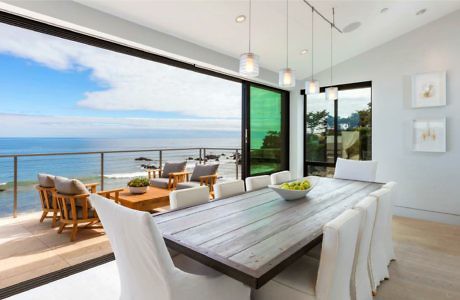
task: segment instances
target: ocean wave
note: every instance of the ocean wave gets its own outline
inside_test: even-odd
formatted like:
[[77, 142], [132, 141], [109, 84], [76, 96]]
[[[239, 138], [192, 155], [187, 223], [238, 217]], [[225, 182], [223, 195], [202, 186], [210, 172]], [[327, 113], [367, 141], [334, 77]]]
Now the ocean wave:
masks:
[[147, 176], [147, 172], [142, 171], [142, 172], [121, 173], [103, 175], [106, 178], [113, 179], [130, 178], [136, 177]]

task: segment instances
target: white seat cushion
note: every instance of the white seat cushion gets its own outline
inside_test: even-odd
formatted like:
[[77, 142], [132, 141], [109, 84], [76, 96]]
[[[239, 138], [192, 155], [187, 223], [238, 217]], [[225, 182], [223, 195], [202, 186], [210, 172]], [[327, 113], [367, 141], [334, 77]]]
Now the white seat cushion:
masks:
[[350, 160], [338, 158], [336, 165], [335, 170], [334, 178], [340, 179], [357, 180], [362, 181], [375, 182], [376, 179], [377, 163], [376, 161], [364, 161]]
[[251, 191], [261, 189], [266, 187], [271, 184], [271, 180], [269, 175], [263, 175], [259, 176], [247, 177], [245, 180], [246, 185], [246, 189], [247, 191]]
[[206, 203], [209, 201], [209, 190], [207, 186], [200, 186], [186, 189], [172, 191], [170, 194], [170, 209], [179, 209], [189, 207]]
[[245, 191], [244, 181], [242, 180], [233, 180], [235, 181], [231, 181], [218, 183], [214, 185], [215, 199], [220, 199], [240, 194], [244, 193]]
[[307, 256], [303, 256], [299, 260], [295, 262], [261, 288], [255, 291], [255, 300], [303, 300], [315, 299], [315, 288], [319, 265], [319, 260]]

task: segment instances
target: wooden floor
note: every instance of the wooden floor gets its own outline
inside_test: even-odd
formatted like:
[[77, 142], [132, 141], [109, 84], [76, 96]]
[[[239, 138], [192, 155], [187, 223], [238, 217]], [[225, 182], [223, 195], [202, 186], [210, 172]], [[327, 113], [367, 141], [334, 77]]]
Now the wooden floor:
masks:
[[[399, 217], [395, 217], [393, 226], [394, 232], [395, 248], [398, 259], [390, 264], [390, 280], [385, 281], [379, 288], [375, 299], [381, 300], [385, 299], [424, 300], [460, 299], [460, 226], [454, 226]], [[85, 230], [81, 231], [76, 242], [70, 243], [68, 232], [58, 235], [55, 228], [51, 230], [49, 220], [42, 224], [38, 222], [39, 214], [28, 214], [14, 219], [0, 219], [0, 288], [4, 287], [93, 258], [112, 252], [106, 236], [99, 230]]]

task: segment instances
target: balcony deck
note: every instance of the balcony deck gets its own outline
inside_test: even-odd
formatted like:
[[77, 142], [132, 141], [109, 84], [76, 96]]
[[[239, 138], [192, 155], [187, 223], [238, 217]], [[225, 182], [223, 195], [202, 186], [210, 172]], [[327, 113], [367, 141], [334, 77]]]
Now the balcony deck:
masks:
[[76, 242], [70, 242], [68, 229], [61, 234], [57, 234], [57, 228], [51, 228], [51, 219], [46, 219], [43, 223], [39, 223], [41, 212], [22, 214], [15, 218], [10, 217], [0, 219], [0, 289], [26, 280], [71, 266], [93, 258], [99, 257], [112, 252], [107, 237], [103, 232], [103, 229], [82, 230], [78, 233]]
[[[460, 226], [455, 226], [400, 217], [394, 217], [393, 225], [396, 255], [398, 259], [390, 265], [390, 279], [382, 283], [375, 299], [460, 299], [460, 285], [458, 280], [460, 276]], [[40, 213], [21, 214], [16, 218], [6, 218], [0, 219], [0, 289], [14, 284], [98, 257], [111, 253], [111, 248], [107, 238], [101, 229], [80, 231], [75, 242], [69, 242], [69, 234], [65, 231], [59, 235], [56, 228], [51, 229], [49, 219], [42, 223], [38, 222]]]

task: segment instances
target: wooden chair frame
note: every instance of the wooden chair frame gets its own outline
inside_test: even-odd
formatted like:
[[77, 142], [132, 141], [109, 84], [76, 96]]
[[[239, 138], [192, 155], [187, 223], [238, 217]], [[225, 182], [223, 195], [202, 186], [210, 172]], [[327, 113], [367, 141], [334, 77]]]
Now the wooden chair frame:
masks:
[[[191, 179], [189, 178], [191, 173], [186, 171], [184, 172], [178, 172], [170, 173], [170, 179], [171, 189], [175, 189], [176, 188], [178, 183], [185, 182], [187, 182]], [[218, 176], [218, 174], [215, 174], [211, 175], [199, 176], [200, 187], [205, 185], [208, 186], [210, 194], [214, 199], [214, 187], [213, 187], [217, 180]], [[172, 178], [172, 182], [171, 184], [171, 180]]]
[[[60, 235], [67, 225], [72, 225], [72, 231], [70, 237], [70, 241], [75, 241], [78, 229], [87, 229], [102, 228], [99, 218], [95, 210], [92, 217], [89, 217], [89, 211], [88, 198], [90, 194], [70, 195], [65, 195], [57, 193], [56, 194], [57, 203], [61, 214], [60, 220], [60, 224], [58, 232]], [[114, 200], [117, 204], [119, 201], [119, 193], [124, 189], [115, 189], [113, 190], [101, 191], [96, 193], [102, 196]], [[77, 211], [77, 206], [76, 204], [79, 199], [81, 203], [82, 218], [78, 218]], [[95, 186], [91, 189], [91, 193], [95, 193]], [[84, 226], [78, 226], [83, 223], [87, 224]], [[66, 204], [70, 204], [70, 208], [69, 210]]]
[[[46, 188], [39, 185], [35, 185], [35, 187], [38, 191], [42, 207], [42, 215], [40, 219], [41, 224], [45, 218], [52, 218], [52, 228], [56, 226], [58, 221], [60, 218], [60, 211], [56, 200], [56, 196], [57, 192], [55, 188]], [[95, 194], [98, 183], [90, 183], [85, 185], [91, 192]], [[52, 216], [48, 216], [49, 213], [52, 213]]]

